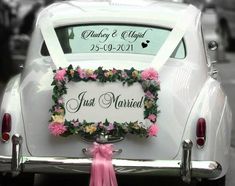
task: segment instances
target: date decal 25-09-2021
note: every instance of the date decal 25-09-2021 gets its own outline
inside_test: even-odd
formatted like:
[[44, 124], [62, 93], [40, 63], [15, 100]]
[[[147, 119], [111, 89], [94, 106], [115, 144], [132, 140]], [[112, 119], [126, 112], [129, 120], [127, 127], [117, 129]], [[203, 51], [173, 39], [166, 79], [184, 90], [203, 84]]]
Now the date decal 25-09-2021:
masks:
[[115, 44], [117, 45], [109, 44], [92, 44], [90, 50], [90, 51], [97, 52], [131, 52], [135, 49], [134, 48], [133, 44]]

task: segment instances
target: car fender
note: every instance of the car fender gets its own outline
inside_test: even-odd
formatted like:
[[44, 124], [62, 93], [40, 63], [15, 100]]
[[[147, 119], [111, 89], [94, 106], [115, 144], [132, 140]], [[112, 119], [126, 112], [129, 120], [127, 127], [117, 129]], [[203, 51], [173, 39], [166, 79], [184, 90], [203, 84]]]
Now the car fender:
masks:
[[[23, 138], [23, 154], [28, 155], [28, 151], [26, 147], [25, 138], [25, 130], [23, 122], [21, 110], [20, 93], [20, 75], [17, 75], [11, 79], [6, 86], [5, 91], [4, 90], [1, 106], [1, 120], [4, 114], [5, 113], [9, 113], [11, 116], [11, 124], [12, 122], [10, 135], [11, 137], [15, 134], [20, 134]], [[0, 142], [0, 155], [7, 156], [11, 155], [12, 153], [12, 145], [11, 138], [9, 141], [5, 142]]]
[[[224, 93], [220, 83], [209, 76], [197, 98], [189, 116], [182, 140], [186, 139], [190, 139], [193, 143], [192, 156], [192, 160], [208, 160], [215, 161], [219, 162], [222, 166], [222, 170], [221, 177], [226, 174], [228, 168], [229, 158], [230, 141], [232, 121], [232, 116], [227, 97]], [[196, 127], [198, 118], [205, 118], [206, 122], [206, 141], [204, 147], [198, 147], [196, 141]], [[177, 160], [181, 156], [182, 148], [178, 154], [176, 158]]]

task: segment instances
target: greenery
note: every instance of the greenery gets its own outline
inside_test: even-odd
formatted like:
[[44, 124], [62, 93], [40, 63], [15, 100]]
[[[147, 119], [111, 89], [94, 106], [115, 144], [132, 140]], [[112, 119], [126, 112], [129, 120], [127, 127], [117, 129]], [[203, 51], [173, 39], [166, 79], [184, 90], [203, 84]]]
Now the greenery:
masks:
[[115, 122], [112, 123], [107, 120], [103, 121], [80, 121], [79, 119], [71, 121], [67, 121], [64, 117], [66, 113], [64, 106], [63, 97], [67, 92], [66, 84], [71, 81], [76, 82], [84, 81], [86, 82], [91, 81], [95, 81], [103, 83], [110, 82], [120, 82], [129, 86], [133, 85], [133, 83], [140, 83], [142, 87], [145, 94], [144, 103], [144, 111], [143, 115], [144, 119], [148, 120], [152, 125], [156, 125], [157, 114], [159, 113], [158, 108], [157, 102], [158, 98], [158, 92], [160, 89], [157, 72], [152, 69], [147, 69], [143, 71], [140, 71], [133, 68], [129, 70], [120, 70], [114, 69], [106, 70], [100, 67], [95, 70], [87, 69], [82, 69], [79, 67], [75, 68], [71, 65], [65, 69], [60, 68], [56, 71], [54, 71], [55, 75], [52, 83], [53, 89], [53, 93], [52, 97], [54, 104], [50, 110], [52, 114], [51, 117], [49, 127], [50, 132], [54, 135], [59, 136], [80, 135], [85, 138], [94, 139], [101, 136], [119, 137], [123, 137], [128, 133], [143, 137], [154, 136], [150, 131], [151, 129], [144, 124], [138, 121], [134, 121], [121, 123]]

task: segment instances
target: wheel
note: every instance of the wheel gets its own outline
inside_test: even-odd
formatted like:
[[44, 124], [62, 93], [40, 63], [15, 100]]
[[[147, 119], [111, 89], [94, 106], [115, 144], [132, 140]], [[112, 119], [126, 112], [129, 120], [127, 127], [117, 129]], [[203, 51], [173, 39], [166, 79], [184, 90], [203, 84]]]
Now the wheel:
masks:
[[33, 186], [34, 184], [34, 174], [32, 173], [22, 173], [17, 176], [13, 177], [11, 176], [13, 175], [6, 173], [8, 174], [2, 175], [0, 175], [0, 186]]
[[225, 186], [225, 182], [226, 178], [225, 180], [226, 177], [224, 176], [216, 180], [205, 180], [207, 179], [203, 180], [202, 181], [197, 183], [196, 186]]
[[219, 34], [221, 38], [221, 44], [224, 49], [228, 51], [231, 49], [232, 41], [229, 28], [226, 22], [222, 22], [220, 25], [219, 32]]

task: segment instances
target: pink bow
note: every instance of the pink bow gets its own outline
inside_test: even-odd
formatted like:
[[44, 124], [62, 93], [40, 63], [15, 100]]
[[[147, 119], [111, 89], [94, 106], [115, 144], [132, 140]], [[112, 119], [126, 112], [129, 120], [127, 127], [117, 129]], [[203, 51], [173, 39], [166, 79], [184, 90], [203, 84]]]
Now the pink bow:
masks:
[[91, 147], [90, 152], [93, 157], [92, 165], [91, 169], [90, 186], [118, 186], [114, 169], [112, 164], [113, 146], [112, 144], [102, 144], [94, 143], [92, 149]]

